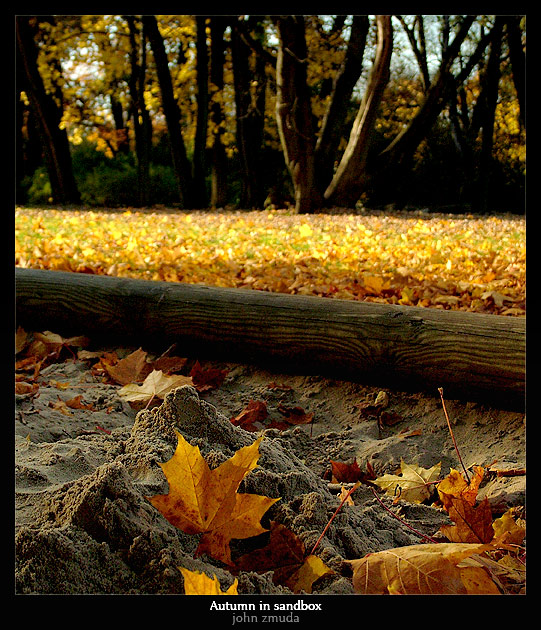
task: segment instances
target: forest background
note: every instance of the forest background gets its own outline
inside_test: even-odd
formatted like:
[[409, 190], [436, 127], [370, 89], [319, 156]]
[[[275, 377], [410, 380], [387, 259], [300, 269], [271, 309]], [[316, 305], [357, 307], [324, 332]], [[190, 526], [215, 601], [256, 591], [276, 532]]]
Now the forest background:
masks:
[[289, 207], [296, 213], [315, 213], [331, 207], [403, 207], [456, 208], [476, 212], [497, 211], [524, 212], [525, 145], [525, 16], [475, 15], [312, 16], [100, 15], [56, 16], [17, 16], [16, 202], [20, 205], [46, 204], [144, 207], [158, 204], [189, 209]]

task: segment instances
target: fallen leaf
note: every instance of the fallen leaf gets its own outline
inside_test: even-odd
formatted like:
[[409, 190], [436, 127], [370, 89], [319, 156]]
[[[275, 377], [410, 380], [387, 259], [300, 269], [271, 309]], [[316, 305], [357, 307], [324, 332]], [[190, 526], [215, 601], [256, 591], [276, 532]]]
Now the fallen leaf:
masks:
[[478, 489], [484, 477], [484, 467], [476, 466], [473, 471], [473, 476], [469, 483], [464, 478], [460, 472], [451, 468], [449, 475], [437, 484], [437, 489], [443, 503], [442, 495], [452, 496], [466, 500], [471, 505], [475, 505]]
[[193, 380], [193, 384], [196, 388], [198, 392], [202, 392], [214, 389], [220, 387], [228, 373], [228, 370], [224, 370], [216, 368], [203, 369], [197, 360], [190, 373], [190, 376]]
[[352, 464], [348, 464], [330, 460], [332, 475], [331, 479], [333, 483], [338, 483], [342, 482], [347, 483], [360, 481], [364, 483], [371, 482], [376, 479], [375, 473], [370, 461], [367, 460], [366, 465], [366, 472], [363, 472], [358, 465], [355, 458]]
[[307, 424], [312, 422], [314, 413], [307, 413], [300, 407], [286, 407], [280, 403], [277, 408], [278, 412], [284, 416], [287, 423], [292, 425]]
[[23, 381], [16, 381], [15, 386], [15, 394], [20, 395], [35, 395], [39, 389], [39, 384], [36, 382], [30, 383]]
[[144, 382], [140, 385], [133, 383], [124, 386], [118, 390], [119, 395], [127, 401], [131, 403], [147, 403], [155, 398], [163, 400], [168, 393], [180, 386], [193, 384], [191, 377], [179, 375], [174, 375], [168, 376], [163, 374], [163, 372], [154, 370], [146, 378]]
[[114, 364], [104, 363], [105, 370], [112, 379], [117, 383], [123, 385], [127, 385], [141, 381], [148, 376], [148, 371], [145, 370], [147, 353], [140, 348]]
[[522, 545], [526, 533], [525, 524], [520, 518], [517, 522], [513, 517], [513, 508], [511, 508], [499, 518], [494, 520], [493, 525], [495, 539], [504, 539], [506, 544]]
[[239, 426], [246, 430], [255, 432], [261, 430], [253, 423], [262, 422], [267, 418], [268, 414], [266, 405], [264, 402], [260, 401], [251, 400], [243, 411], [241, 411], [238, 415], [231, 419], [231, 421], [235, 426]]
[[16, 331], [15, 336], [15, 354], [17, 354], [23, 350], [26, 346], [28, 342], [29, 337], [27, 332], [23, 328], [19, 326]]
[[444, 525], [440, 528], [440, 532], [451, 542], [464, 543], [488, 543], [492, 541], [494, 537], [494, 529], [492, 523], [492, 515], [490, 506], [486, 497], [478, 506], [471, 505], [466, 499], [440, 493], [440, 497], [454, 525]]
[[401, 499], [411, 502], [420, 503], [429, 499], [432, 493], [434, 484], [439, 477], [441, 466], [441, 462], [435, 465], [429, 469], [425, 469], [419, 466], [406, 464], [403, 460], [401, 462], [400, 475], [386, 474], [374, 480], [374, 483], [384, 490], [389, 495], [394, 496], [396, 500]]
[[230, 540], [248, 538], [267, 531], [259, 524], [263, 514], [280, 499], [245, 493], [237, 493], [238, 487], [249, 471], [256, 467], [259, 456], [259, 447], [262, 437], [249, 446], [240, 449], [229, 459], [216, 468], [211, 470], [197, 447], [191, 445], [175, 430], [178, 440], [177, 448], [171, 459], [160, 465], [169, 483], [169, 493], [147, 498], [169, 522], [187, 534], [202, 534], [196, 555], [204, 553], [227, 564], [231, 564], [229, 544]]
[[95, 411], [93, 404], [88, 404], [82, 403], [82, 395], [78, 395], [73, 398], [65, 401], [65, 405], [69, 408], [74, 409], [82, 409]]
[[236, 578], [233, 583], [225, 592], [221, 590], [221, 586], [217, 577], [213, 573], [213, 578], [209, 578], [205, 573], [195, 571], [195, 573], [185, 568], [179, 567], [184, 579], [184, 589], [185, 595], [238, 595], [238, 581]]
[[480, 544], [436, 543], [428, 543], [401, 547], [370, 554], [361, 559], [349, 561], [353, 571], [353, 584], [355, 592], [362, 594], [416, 594], [431, 595], [454, 594], [467, 594], [468, 590], [463, 580], [460, 562], [472, 555], [482, 553], [493, 548], [489, 545]]
[[325, 574], [334, 573], [318, 556], [306, 553], [305, 545], [295, 533], [285, 526], [272, 521], [268, 543], [264, 546], [240, 557], [235, 563], [235, 569], [245, 571], [253, 571], [261, 573], [273, 570], [273, 583], [285, 586], [295, 593], [305, 592], [311, 593], [314, 582]]

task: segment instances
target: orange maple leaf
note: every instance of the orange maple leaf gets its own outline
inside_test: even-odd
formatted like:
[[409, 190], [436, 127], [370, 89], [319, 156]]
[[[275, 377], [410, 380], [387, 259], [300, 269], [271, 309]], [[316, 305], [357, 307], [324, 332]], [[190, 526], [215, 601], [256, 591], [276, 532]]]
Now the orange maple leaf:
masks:
[[476, 507], [463, 498], [447, 495], [440, 493], [445, 508], [455, 525], [445, 525], [440, 528], [441, 533], [447, 537], [451, 542], [468, 543], [490, 543], [494, 537], [494, 529], [492, 523], [492, 513], [487, 497]]
[[265, 403], [261, 401], [251, 400], [248, 404], [238, 415], [231, 419], [232, 424], [239, 426], [246, 430], [255, 432], [261, 430], [253, 423], [257, 422], [261, 422], [267, 418], [268, 414], [267, 408]]
[[196, 555], [204, 553], [227, 564], [232, 564], [229, 545], [231, 539], [243, 539], [268, 531], [259, 524], [262, 516], [279, 499], [245, 493], [237, 493], [238, 487], [249, 471], [256, 467], [259, 456], [259, 447], [262, 437], [249, 446], [241, 448], [229, 459], [211, 471], [198, 447], [189, 444], [176, 430], [178, 441], [177, 447], [171, 460], [160, 465], [169, 483], [169, 493], [147, 498], [169, 522], [189, 535], [202, 533]]

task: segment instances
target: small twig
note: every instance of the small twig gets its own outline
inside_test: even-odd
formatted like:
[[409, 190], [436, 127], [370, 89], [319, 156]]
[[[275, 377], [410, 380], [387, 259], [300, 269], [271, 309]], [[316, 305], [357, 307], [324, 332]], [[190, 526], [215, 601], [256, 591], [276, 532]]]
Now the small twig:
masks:
[[312, 548], [309, 555], [313, 554], [324, 536], [330, 525], [343, 505], [352, 493], [360, 486], [360, 482], [357, 482], [347, 493], [344, 497], [325, 527], [323, 531]]
[[371, 489], [373, 494], [376, 499], [383, 508], [396, 519], [402, 524], [404, 525], [419, 536], [431, 543], [437, 543], [438, 541], [430, 537], [425, 535], [414, 528], [390, 510], [381, 500], [377, 495], [376, 491], [372, 487]]
[[454, 446], [456, 452], [465, 474], [468, 484], [470, 484], [470, 479], [466, 468], [463, 462], [458, 448], [456, 442], [451, 426], [449, 418], [447, 413], [443, 396], [443, 388], [439, 387], [438, 390], [440, 394], [441, 399], [444, 412], [449, 430]]

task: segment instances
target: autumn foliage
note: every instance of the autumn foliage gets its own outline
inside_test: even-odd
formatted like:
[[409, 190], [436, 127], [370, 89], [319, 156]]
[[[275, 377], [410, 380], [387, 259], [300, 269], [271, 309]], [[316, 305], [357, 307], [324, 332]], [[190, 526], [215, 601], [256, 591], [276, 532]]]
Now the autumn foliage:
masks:
[[18, 209], [16, 215], [15, 266], [186, 283], [356, 300], [515, 316], [525, 316], [525, 221], [519, 217], [486, 217], [435, 215], [420, 213], [324, 214], [301, 217], [284, 210], [241, 212], [140, 212], [129, 210], [122, 212]]

